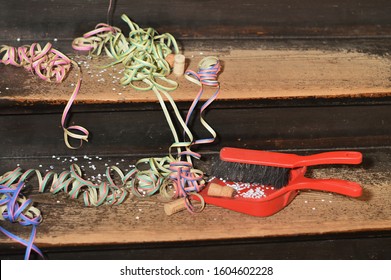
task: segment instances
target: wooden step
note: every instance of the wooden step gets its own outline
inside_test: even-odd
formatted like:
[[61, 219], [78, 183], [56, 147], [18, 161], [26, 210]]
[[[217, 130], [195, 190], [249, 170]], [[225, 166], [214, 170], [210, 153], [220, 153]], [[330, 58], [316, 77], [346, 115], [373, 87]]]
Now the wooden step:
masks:
[[[45, 252], [60, 252], [66, 250], [80, 250], [79, 246], [83, 248], [113, 248], [121, 244], [130, 248], [139, 248], [145, 244], [154, 244], [158, 247], [166, 244], [178, 244], [173, 246], [190, 246], [198, 250], [201, 242], [208, 242], [209, 246], [218, 244], [223, 240], [230, 240], [231, 244], [245, 239], [257, 243], [273, 238], [284, 245], [304, 236], [316, 237], [321, 240], [344, 238], [345, 233], [356, 234], [356, 238], [361, 234], [377, 236], [391, 230], [390, 195], [391, 187], [391, 149], [362, 150], [364, 157], [363, 164], [358, 166], [321, 166], [311, 168], [307, 176], [318, 178], [338, 178], [359, 182], [364, 190], [363, 196], [357, 199], [324, 192], [303, 191], [281, 212], [266, 218], [254, 217], [209, 205], [201, 213], [193, 215], [185, 211], [168, 217], [163, 210], [164, 204], [157, 196], [147, 199], [129, 199], [120, 206], [83, 207], [81, 199], [73, 200], [63, 194], [53, 195], [49, 193], [38, 194], [35, 187], [28, 196], [34, 200], [45, 217], [38, 229], [36, 244]], [[130, 169], [129, 164], [134, 164], [138, 157], [120, 156], [96, 156], [89, 155], [88, 158], [80, 157], [75, 162], [85, 170], [86, 177], [94, 181], [97, 175], [105, 173], [106, 165], [115, 165], [124, 171]], [[60, 172], [69, 168], [71, 157], [35, 158], [1, 159], [1, 167], [5, 170], [11, 169], [18, 165], [23, 168], [37, 168], [43, 172], [51, 170]], [[23, 249], [11, 249], [18, 248], [11, 239], [0, 238], [1, 258], [6, 257], [7, 252], [22, 253]], [[5, 228], [27, 239], [29, 230], [16, 224], [2, 223]], [[210, 163], [216, 159], [216, 154], [208, 154], [205, 158], [200, 167], [207, 170]], [[256, 256], [271, 255], [260, 252], [250, 252]], [[274, 258], [285, 258], [275, 251]], [[182, 251], [176, 257], [182, 257], [186, 253]], [[312, 255], [309, 251], [307, 256], [317, 256], [315, 251]], [[218, 256], [223, 257], [225, 253], [221, 252]], [[35, 180], [30, 180], [31, 185]], [[384, 256], [389, 256], [389, 251]]]
[[[184, 51], [188, 64], [188, 69], [197, 71], [199, 61], [206, 56], [217, 56], [221, 61], [223, 68], [218, 79], [221, 84], [221, 93], [218, 100], [230, 101], [247, 100], [321, 98], [370, 98], [391, 97], [391, 59], [387, 56], [344, 50], [331, 50], [316, 48], [307, 50], [299, 49], [268, 49], [253, 43], [250, 49], [228, 49], [221, 51], [212, 50]], [[157, 99], [152, 91], [140, 92], [128, 86], [120, 86], [119, 79], [123, 76], [122, 72], [124, 68], [120, 64], [112, 67], [103, 67], [114, 61], [106, 56], [92, 58], [84, 56], [72, 56], [80, 64], [83, 74], [83, 80], [82, 87], [76, 101], [81, 104], [156, 103]], [[68, 100], [78, 79], [78, 74], [76, 70], [71, 71], [68, 78], [61, 84], [47, 83], [17, 67], [1, 65], [0, 90], [1, 101], [8, 103], [32, 105], [36, 103], [65, 104]], [[177, 78], [172, 75], [168, 77], [178, 82], [180, 87], [171, 94], [177, 102], [191, 102], [198, 91], [198, 86], [188, 81], [183, 77]], [[215, 90], [207, 89], [202, 99], [206, 100]], [[217, 44], [215, 48], [221, 46]]]

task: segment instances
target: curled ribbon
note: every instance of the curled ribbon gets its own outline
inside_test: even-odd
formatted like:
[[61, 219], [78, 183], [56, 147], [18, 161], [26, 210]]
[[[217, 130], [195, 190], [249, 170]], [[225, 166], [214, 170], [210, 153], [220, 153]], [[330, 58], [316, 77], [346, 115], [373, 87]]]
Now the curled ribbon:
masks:
[[[85, 206], [99, 206], [103, 204], [112, 205], [119, 205], [124, 201], [128, 194], [126, 185], [133, 177], [135, 170], [130, 171], [126, 176], [115, 166], [107, 168], [106, 175], [108, 182], [103, 182], [100, 184], [95, 184], [82, 178], [82, 172], [78, 165], [73, 164], [68, 171], [64, 171], [59, 174], [52, 172], [48, 172], [43, 176], [37, 169], [31, 169], [24, 171], [19, 167], [12, 171], [6, 173], [0, 177], [0, 220], [15, 222], [25, 226], [32, 225], [32, 230], [28, 241], [24, 240], [0, 226], [0, 231], [12, 239], [26, 247], [25, 259], [29, 259], [32, 250], [36, 252], [43, 258], [42, 252], [33, 244], [36, 233], [36, 228], [42, 220], [41, 212], [32, 205], [32, 201], [24, 197], [21, 193], [25, 180], [36, 177], [38, 181], [38, 191], [41, 193], [48, 189], [51, 193], [55, 194], [62, 191], [68, 194], [71, 198], [77, 199], [81, 193]], [[112, 174], [113, 171], [120, 175], [120, 182], [115, 184]]]
[[[172, 47], [175, 53], [179, 52], [178, 46], [173, 36], [169, 33], [159, 34], [155, 29], [151, 28], [142, 29], [135, 23], [130, 20], [125, 14], [120, 17], [128, 24], [130, 29], [129, 36], [126, 38], [119, 28], [103, 23], [98, 24], [94, 30], [86, 33], [81, 37], [74, 39], [72, 46], [75, 50], [82, 51], [88, 51], [93, 55], [99, 56], [103, 53], [116, 61], [106, 66], [107, 67], [115, 64], [122, 63], [124, 67], [123, 76], [120, 81], [121, 85], [129, 85], [138, 90], [146, 91], [156, 87], [171, 91], [175, 89], [179, 86], [175, 81], [165, 78], [170, 72], [170, 67], [165, 58], [172, 53]], [[147, 78], [150, 82], [143, 86], [136, 83], [143, 82]], [[164, 83], [157, 83], [158, 80]], [[170, 84], [168, 86], [163, 84]]]
[[[133, 179], [128, 184], [133, 194], [139, 197], [150, 196], [160, 190], [161, 194], [167, 197], [187, 196], [191, 192], [198, 191], [204, 186], [203, 173], [199, 170], [193, 168], [191, 158], [199, 158], [199, 155], [189, 150], [193, 140], [193, 135], [181, 115], [174, 101], [169, 92], [175, 90], [178, 86], [177, 82], [167, 78], [171, 70], [166, 58], [170, 54], [179, 52], [178, 46], [173, 36], [168, 33], [160, 34], [152, 28], [143, 29], [129, 19], [126, 15], [122, 15], [122, 19], [127, 23], [130, 30], [127, 38], [120, 29], [103, 23], [97, 25], [95, 29], [74, 40], [72, 45], [75, 50], [88, 51], [93, 55], [99, 55], [104, 53], [115, 61], [105, 67], [120, 63], [124, 66], [123, 76], [119, 82], [123, 85], [129, 85], [138, 90], [144, 91], [153, 90], [160, 104], [175, 141], [169, 148], [169, 156], [161, 158], [151, 158], [141, 159], [135, 166], [144, 165], [149, 166], [142, 170], [138, 169], [133, 175]], [[185, 141], [180, 141], [166, 103], [165, 98], [173, 110], [176, 118], [189, 140]], [[161, 190], [169, 185], [175, 189], [173, 195]], [[172, 150], [177, 150], [177, 157], [173, 156]], [[187, 160], [180, 160], [183, 156]]]
[[189, 109], [187, 114], [185, 123], [187, 125], [194, 110], [199, 101], [204, 93], [204, 86], [209, 86], [217, 89], [212, 96], [203, 104], [200, 110], [200, 121], [202, 124], [212, 136], [212, 138], [201, 139], [193, 141], [193, 144], [203, 144], [210, 143], [214, 141], [217, 135], [213, 129], [205, 120], [203, 116], [205, 109], [216, 99], [220, 92], [220, 84], [217, 79], [219, 73], [221, 69], [220, 61], [217, 57], [209, 56], [211, 57], [206, 57], [200, 61], [198, 73], [188, 69], [185, 73], [185, 78], [190, 81], [200, 86], [200, 89]]
[[[82, 79], [80, 77], [70, 98], [69, 99], [63, 111], [61, 119], [61, 125], [64, 132], [64, 140], [67, 147], [71, 149], [77, 149], [81, 147], [83, 143], [83, 141], [88, 142], [89, 132], [86, 128], [83, 127], [78, 125], [66, 126], [67, 117], [68, 117], [70, 109], [76, 98], [80, 89]], [[77, 139], [81, 141], [80, 142], [79, 146], [72, 146], [69, 142], [69, 138]], [[80, 74], [80, 69], [79, 72]], [[76, 132], [71, 132], [74, 131]]]
[[[24, 68], [28, 71], [36, 75], [44, 81], [61, 83], [66, 77], [71, 68], [71, 64], [79, 71], [79, 79], [69, 100], [63, 112], [61, 122], [64, 133], [64, 140], [67, 147], [73, 149], [81, 148], [83, 141], [88, 141], [89, 131], [83, 127], [75, 125], [67, 127], [66, 124], [66, 120], [70, 109], [80, 89], [81, 83], [81, 74], [78, 64], [59, 51], [53, 48], [51, 44], [47, 43], [44, 47], [37, 43], [33, 43], [31, 46], [25, 45], [17, 48], [3, 45], [0, 50], [0, 63], [7, 65], [11, 65]], [[68, 140], [69, 137], [81, 140], [78, 148], [71, 145]]]
[[62, 82], [65, 78], [71, 66], [71, 60], [59, 51], [53, 48], [49, 42], [43, 47], [39, 44], [35, 43], [30, 46], [26, 45], [17, 48], [3, 45], [0, 51], [0, 55], [4, 53], [0, 62], [6, 65], [11, 65], [19, 67], [23, 67], [28, 71], [38, 76], [45, 81], [49, 81]]
[[42, 220], [42, 217], [40, 211], [32, 205], [32, 201], [26, 198], [20, 193], [24, 185], [23, 183], [19, 183], [16, 185], [7, 186], [3, 185], [0, 185], [0, 220], [7, 221], [7, 220], [13, 223], [17, 222], [24, 226], [32, 226], [31, 234], [29, 239], [25, 240], [17, 236], [0, 226], [0, 230], [3, 234], [23, 245], [26, 246], [25, 259], [29, 259], [32, 250], [39, 254], [43, 259], [43, 255], [39, 248], [33, 244], [36, 233], [36, 228]]
[[[82, 178], [82, 172], [79, 166], [73, 163], [68, 171], [64, 171], [59, 174], [50, 171], [43, 176], [37, 169], [29, 169], [25, 171], [18, 167], [12, 171], [6, 173], [0, 177], [0, 185], [10, 186], [14, 184], [19, 184], [30, 178], [36, 177], [38, 181], [38, 191], [42, 193], [48, 189], [51, 193], [55, 194], [61, 191], [69, 195], [72, 199], [77, 199], [82, 192], [85, 206], [98, 206], [104, 203], [111, 205], [118, 205], [122, 203], [126, 197], [128, 193], [125, 188], [125, 183], [132, 178], [130, 175], [122, 176], [120, 185], [114, 183], [114, 181], [111, 177], [111, 173], [113, 170], [119, 172], [117, 167], [108, 167], [106, 173], [109, 183], [104, 182], [97, 184], [93, 183]], [[135, 171], [131, 170], [130, 174]]]

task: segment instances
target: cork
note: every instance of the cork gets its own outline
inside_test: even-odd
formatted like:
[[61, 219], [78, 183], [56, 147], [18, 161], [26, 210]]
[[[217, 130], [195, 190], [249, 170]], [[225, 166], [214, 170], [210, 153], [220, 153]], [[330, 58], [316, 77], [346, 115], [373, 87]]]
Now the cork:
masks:
[[185, 200], [185, 198], [182, 198], [175, 200], [164, 205], [164, 209], [165, 213], [169, 216], [176, 213], [186, 209]]
[[165, 58], [165, 59], [170, 66], [171, 68], [175, 65], [174, 64], [175, 55], [171, 53], [172, 54], [168, 54]]
[[186, 60], [184, 55], [180, 54], [176, 54], [174, 58], [173, 74], [177, 76], [181, 76], [184, 74], [185, 68], [185, 60]]
[[232, 198], [235, 194], [235, 189], [232, 188], [228, 186], [222, 186], [218, 184], [214, 183], [212, 183], [209, 185], [208, 194], [209, 196], [224, 197]]

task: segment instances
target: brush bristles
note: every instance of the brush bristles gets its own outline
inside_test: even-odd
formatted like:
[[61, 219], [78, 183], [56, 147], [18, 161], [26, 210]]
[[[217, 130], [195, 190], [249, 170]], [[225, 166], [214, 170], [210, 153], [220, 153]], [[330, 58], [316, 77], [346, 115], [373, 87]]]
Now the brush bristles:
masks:
[[261, 184], [267, 186], [271, 186], [278, 189], [283, 187], [287, 185], [289, 181], [290, 177], [290, 169], [270, 166], [259, 165], [245, 164], [233, 162], [229, 162], [218, 160], [214, 165], [212, 169], [212, 175], [216, 177], [235, 182], [252, 183]]

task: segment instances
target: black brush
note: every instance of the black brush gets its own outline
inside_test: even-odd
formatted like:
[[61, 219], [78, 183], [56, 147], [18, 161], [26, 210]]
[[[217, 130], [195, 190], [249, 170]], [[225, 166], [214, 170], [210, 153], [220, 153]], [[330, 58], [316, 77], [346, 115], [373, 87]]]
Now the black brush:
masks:
[[337, 151], [327, 152], [304, 156], [294, 154], [265, 151], [226, 147], [221, 149], [220, 154], [220, 161], [215, 163], [212, 169], [212, 175], [216, 177], [231, 181], [238, 182], [260, 184], [267, 186], [271, 186], [278, 189], [283, 187], [289, 184], [291, 171], [298, 168], [323, 164], [358, 164], [362, 162], [362, 153], [354, 151]]

